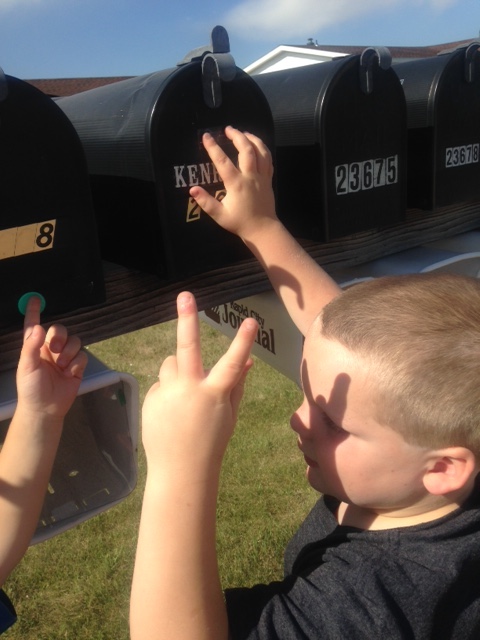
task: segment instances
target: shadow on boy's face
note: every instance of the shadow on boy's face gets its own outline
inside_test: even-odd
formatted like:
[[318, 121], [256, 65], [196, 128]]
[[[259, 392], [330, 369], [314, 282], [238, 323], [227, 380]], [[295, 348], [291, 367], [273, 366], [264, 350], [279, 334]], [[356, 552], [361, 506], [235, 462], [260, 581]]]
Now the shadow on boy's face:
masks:
[[301, 378], [304, 395], [308, 399], [312, 400], [331, 415], [333, 413], [337, 420], [337, 425], [341, 425], [345, 416], [347, 404], [347, 397], [351, 382], [350, 376], [345, 373], [341, 373], [336, 376], [334, 382], [327, 399], [326, 397], [327, 393], [323, 394], [319, 394], [317, 389], [312, 388], [311, 380], [309, 374], [307, 361], [304, 358], [301, 365]]
[[[349, 436], [347, 432], [342, 434], [340, 429], [346, 413], [348, 392], [351, 384], [351, 377], [346, 373], [341, 373], [337, 374], [330, 388], [319, 389], [312, 385], [311, 377], [309, 374], [307, 361], [304, 359], [301, 366], [301, 377], [304, 394], [308, 401], [319, 407], [323, 416], [322, 420], [325, 430], [337, 428], [337, 432], [333, 446], [330, 440], [328, 445], [329, 453], [327, 464], [329, 473], [335, 475], [335, 484], [341, 485], [335, 466], [335, 450], [341, 442]], [[315, 422], [318, 421], [318, 417], [310, 414], [308, 417], [308, 429], [315, 429]], [[325, 393], [318, 393], [322, 391]]]
[[[352, 379], [350, 374], [342, 370], [342, 362], [331, 359], [323, 363], [324, 369], [316, 369], [316, 364], [323, 353], [319, 351], [313, 354], [318, 358], [309, 364], [305, 357], [302, 362], [301, 371], [303, 387], [308, 413], [302, 415], [301, 423], [305, 423], [304, 431], [298, 433], [302, 442], [300, 448], [306, 450], [306, 455], [313, 460], [308, 461], [307, 477], [312, 487], [321, 493], [336, 498], [348, 506], [342, 510], [340, 524], [351, 524], [355, 522], [354, 514], [357, 510], [353, 495], [359, 495], [359, 488], [365, 481], [362, 465], [369, 462], [362, 457], [362, 448], [355, 447], [355, 436], [350, 433], [352, 426], [343, 431], [348, 401], [352, 410], [352, 402], [361, 403], [365, 399], [352, 396]], [[363, 511], [361, 528], [368, 528], [375, 518], [374, 512]], [[354, 438], [346, 443], [347, 438]], [[367, 482], [366, 489], [370, 490]]]

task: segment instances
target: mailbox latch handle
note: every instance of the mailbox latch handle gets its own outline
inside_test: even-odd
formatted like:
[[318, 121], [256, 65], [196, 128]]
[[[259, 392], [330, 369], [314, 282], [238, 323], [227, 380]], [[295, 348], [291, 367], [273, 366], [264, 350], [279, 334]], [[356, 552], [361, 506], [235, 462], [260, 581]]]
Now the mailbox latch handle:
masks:
[[360, 57], [360, 86], [363, 93], [368, 94], [373, 93], [373, 71], [372, 73], [373, 64], [378, 64], [380, 68], [386, 70], [391, 66], [392, 57], [388, 48], [384, 47], [369, 47], [363, 51]]
[[232, 81], [235, 78], [237, 70], [234, 60], [230, 53], [230, 46], [228, 33], [223, 26], [218, 25], [213, 28], [211, 35], [211, 45], [202, 47], [192, 50], [179, 64], [179, 66], [195, 61], [202, 60], [202, 74], [203, 96], [206, 105], [211, 108], [218, 108], [222, 103], [221, 81], [226, 82]]
[[229, 82], [236, 76], [236, 66], [233, 57], [228, 53], [221, 53], [219, 54], [206, 54], [202, 61], [202, 73], [203, 95], [206, 105], [211, 108], [218, 108], [222, 103], [221, 81]]
[[465, 51], [465, 81], [470, 84], [475, 81], [475, 66], [476, 62], [475, 58], [480, 52], [480, 42], [471, 42], [467, 47]]
[[230, 53], [230, 47], [228, 33], [222, 26], [216, 26], [211, 32], [212, 52], [206, 52], [202, 60], [202, 73], [203, 95], [206, 105], [211, 108], [218, 108], [222, 103], [222, 99], [221, 82], [230, 82], [235, 78], [236, 72], [236, 67], [235, 62]]

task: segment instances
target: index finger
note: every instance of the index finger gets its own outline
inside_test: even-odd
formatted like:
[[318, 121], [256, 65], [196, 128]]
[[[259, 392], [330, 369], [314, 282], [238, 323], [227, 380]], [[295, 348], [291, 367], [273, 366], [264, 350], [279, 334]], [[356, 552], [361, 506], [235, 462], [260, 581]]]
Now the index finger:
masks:
[[181, 292], [177, 298], [177, 310], [178, 314], [177, 333], [177, 367], [179, 375], [198, 377], [203, 377], [203, 367], [201, 355], [200, 340], [200, 331], [198, 314], [196, 302], [193, 294], [186, 292]]
[[233, 162], [210, 133], [206, 131], [203, 135], [202, 139], [204, 146], [222, 181], [228, 183], [229, 179], [234, 177], [238, 172], [238, 170]]
[[34, 326], [40, 323], [41, 300], [38, 296], [32, 295], [29, 299], [26, 304], [24, 321], [24, 337], [26, 337]]

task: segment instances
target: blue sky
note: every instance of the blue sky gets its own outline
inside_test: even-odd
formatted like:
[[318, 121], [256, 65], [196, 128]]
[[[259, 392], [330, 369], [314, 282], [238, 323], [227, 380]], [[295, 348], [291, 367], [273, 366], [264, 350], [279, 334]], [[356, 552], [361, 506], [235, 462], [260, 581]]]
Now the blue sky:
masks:
[[192, 49], [209, 43], [211, 30], [217, 23], [226, 26], [230, 37], [231, 52], [238, 66], [243, 68], [280, 44], [305, 44], [310, 37], [320, 44], [371, 45], [425, 45], [479, 38], [480, 22], [480, 0], [155, 0], [0, 0], [0, 65], [7, 74], [25, 79], [48, 78], [138, 75], [172, 67]]

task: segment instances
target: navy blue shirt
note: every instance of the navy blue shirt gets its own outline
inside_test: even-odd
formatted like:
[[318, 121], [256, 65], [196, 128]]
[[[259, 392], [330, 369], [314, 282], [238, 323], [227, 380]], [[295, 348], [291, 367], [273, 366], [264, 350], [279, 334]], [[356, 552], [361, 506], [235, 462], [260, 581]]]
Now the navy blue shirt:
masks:
[[231, 634], [233, 640], [342, 640], [346, 638], [357, 640], [478, 640], [480, 635], [480, 494], [478, 488], [465, 505], [444, 517], [421, 525], [380, 531], [366, 531], [351, 527], [338, 526], [335, 516], [339, 501], [327, 497], [319, 500], [287, 547], [285, 555], [285, 575], [282, 581], [246, 588], [226, 590], [225, 594]]
[[4, 632], [14, 624], [17, 618], [15, 610], [10, 600], [3, 590], [0, 589], [0, 634]]

